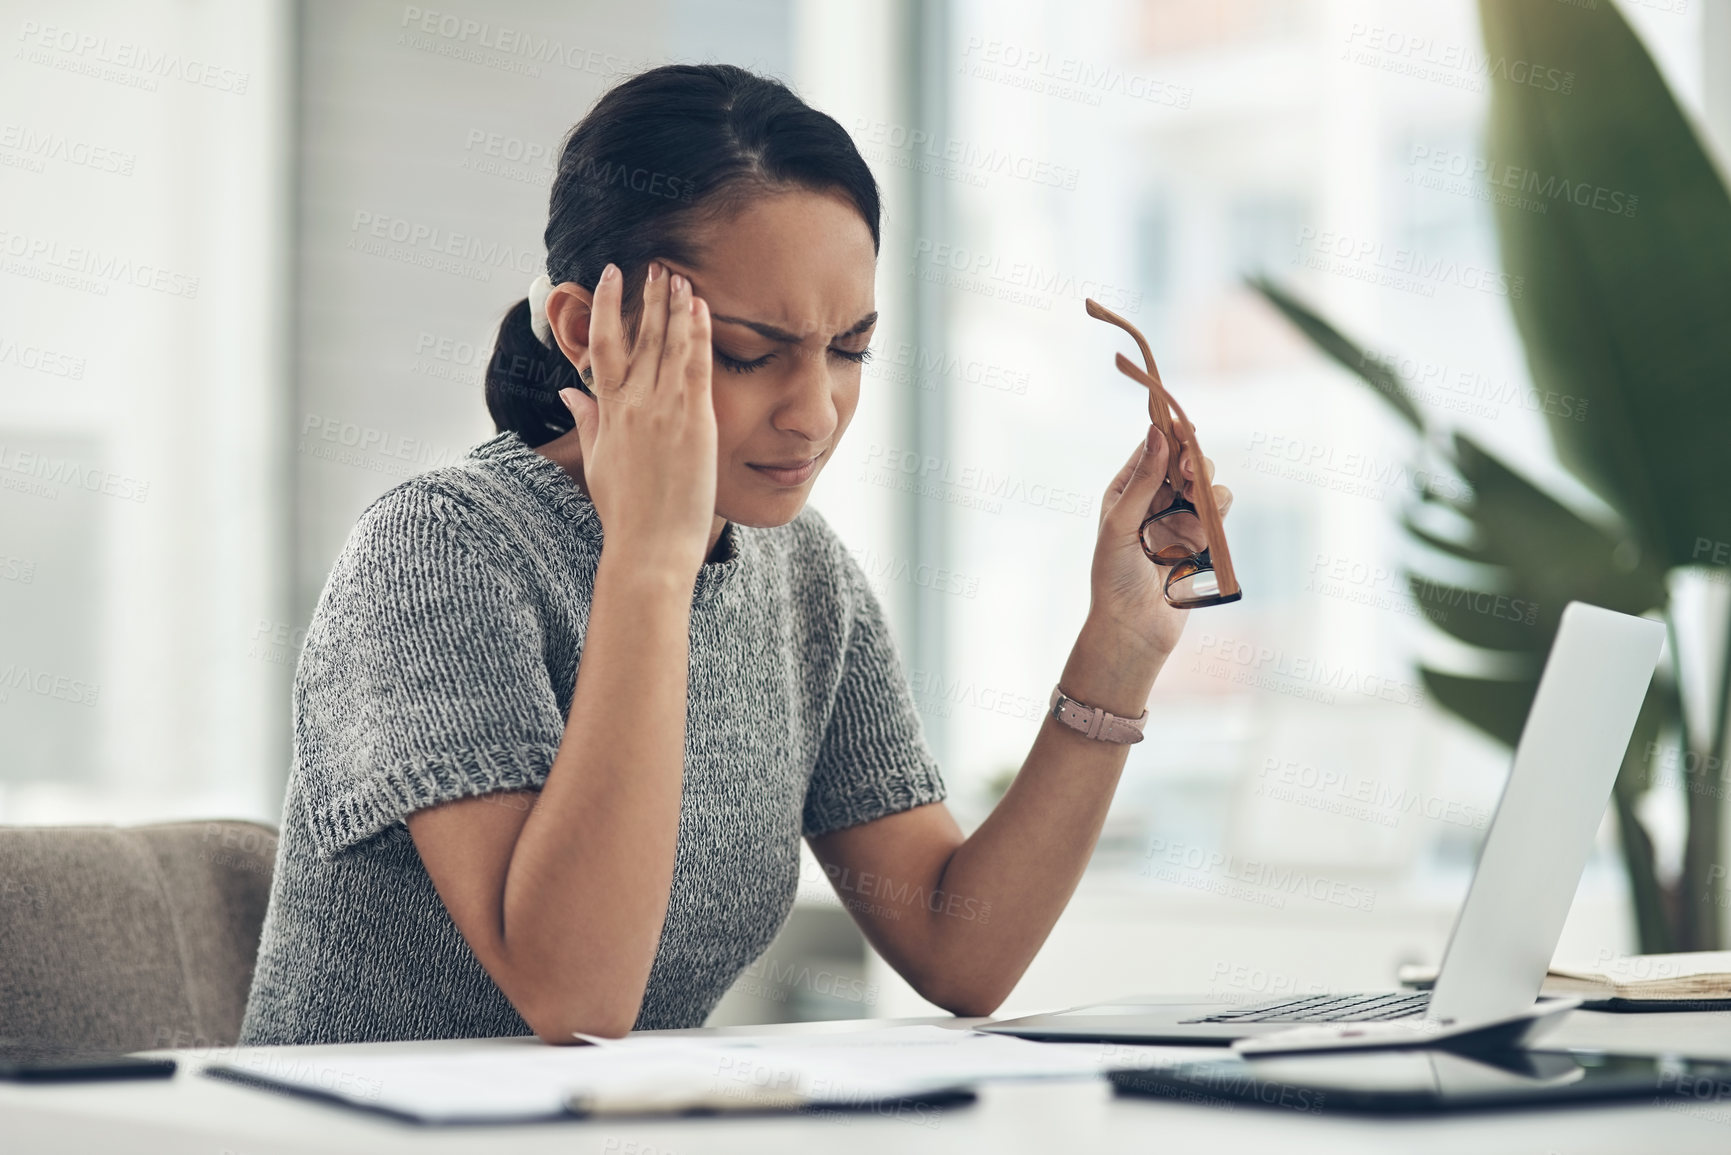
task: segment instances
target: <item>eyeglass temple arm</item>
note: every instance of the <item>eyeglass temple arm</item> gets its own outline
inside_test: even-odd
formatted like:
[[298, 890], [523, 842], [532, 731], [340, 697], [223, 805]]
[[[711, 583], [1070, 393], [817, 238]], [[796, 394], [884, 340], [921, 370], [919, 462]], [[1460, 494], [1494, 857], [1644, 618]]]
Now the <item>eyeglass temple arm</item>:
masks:
[[[1240, 592], [1226, 542], [1222, 518], [1208, 482], [1202, 452], [1196, 440], [1194, 427], [1178, 404], [1155, 378], [1145, 373], [1121, 353], [1116, 355], [1116, 365], [1119, 370], [1149, 389], [1151, 398], [1156, 398], [1175, 413], [1182, 443], [1188, 444], [1196, 464], [1199, 484], [1193, 486], [1196, 498], [1193, 503], [1202, 522], [1208, 543], [1209, 560], [1215, 572], [1220, 591], [1226, 595]], [[1180, 467], [1175, 457], [1170, 473], [1177, 473]]]
[[[1141, 332], [1128, 320], [1090, 298], [1085, 298], [1085, 309], [1090, 316], [1113, 324], [1127, 332], [1136, 341], [1147, 368], [1147, 375], [1157, 382], [1161, 379], [1149, 345]], [[1151, 395], [1149, 410], [1152, 423], [1165, 435], [1172, 450], [1172, 459], [1176, 468], [1178, 442], [1164, 406], [1156, 405]]]
[[[1181, 461], [1182, 447], [1187, 440], [1198, 460], [1202, 455], [1192, 426], [1182, 409], [1164, 388], [1150, 347], [1139, 329], [1123, 317], [1091, 298], [1084, 298], [1085, 310], [1092, 317], [1106, 321], [1126, 331], [1135, 340], [1147, 367], [1146, 373], [1141, 372], [1121, 353], [1115, 357], [1118, 368], [1149, 390], [1149, 409], [1151, 420], [1167, 439], [1171, 452], [1168, 478], [1177, 493], [1182, 489]], [[1223, 522], [1209, 484], [1205, 481], [1196, 489], [1199, 500], [1195, 504], [1210, 543], [1209, 558], [1222, 592], [1230, 594], [1240, 592], [1224, 532]], [[1184, 436], [1179, 435], [1168, 413], [1168, 408], [1177, 415], [1184, 428]]]

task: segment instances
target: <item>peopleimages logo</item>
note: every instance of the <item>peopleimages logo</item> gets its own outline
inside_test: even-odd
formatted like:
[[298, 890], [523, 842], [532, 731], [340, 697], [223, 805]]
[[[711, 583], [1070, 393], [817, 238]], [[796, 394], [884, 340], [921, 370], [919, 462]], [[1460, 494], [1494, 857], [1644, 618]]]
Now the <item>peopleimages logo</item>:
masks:
[[976, 507], [992, 513], [1002, 512], [1002, 501], [1015, 501], [1039, 508], [1086, 517], [1091, 513], [1091, 496], [1007, 473], [998, 473], [973, 465], [957, 466], [950, 460], [871, 442], [861, 462], [860, 480], [873, 481], [879, 484], [905, 482], [907, 491]]
[[1421, 495], [1430, 494], [1450, 500], [1470, 500], [1473, 490], [1464, 480], [1451, 473], [1420, 468], [1409, 470], [1405, 464], [1356, 451], [1340, 452], [1336, 447], [1299, 438], [1253, 430], [1246, 449], [1244, 468], [1288, 480], [1305, 482], [1348, 495], [1383, 500], [1392, 489]]
[[[1538, 170], [1422, 145], [1414, 145], [1408, 164], [1425, 171], [1421, 175], [1435, 178], [1434, 183], [1420, 185], [1442, 191], [1459, 192], [1460, 188], [1447, 183], [1443, 178], [1455, 178], [1475, 190], [1484, 182], [1494, 191], [1508, 190], [1530, 197], [1567, 203], [1612, 214], [1634, 217], [1640, 199], [1633, 194], [1583, 181], [1543, 174]], [[1525, 204], [1505, 200], [1498, 203], [1514, 203], [1517, 207], [1528, 208]], [[1540, 213], [1544, 211], [1544, 201], [1537, 202]]]
[[1329, 230], [1320, 230], [1303, 226], [1295, 242], [1294, 264], [1424, 296], [1434, 296], [1436, 284], [1446, 284], [1495, 296], [1520, 299], [1524, 292], [1524, 278], [1410, 249], [1386, 246], [1382, 241]]
[[539, 64], [551, 64], [600, 76], [617, 76], [644, 71], [656, 62], [636, 60], [520, 29], [408, 4], [401, 14], [397, 44], [455, 59], [534, 77], [542, 75]]
[[12, 692], [17, 691], [91, 707], [96, 706], [100, 690], [99, 685], [68, 676], [38, 669], [14, 662], [0, 666], [0, 704], [9, 701]]
[[1374, 779], [1363, 778], [1334, 768], [1319, 768], [1310, 764], [1269, 756], [1263, 762], [1255, 795], [1391, 827], [1397, 826], [1405, 815], [1415, 813], [1436, 821], [1480, 830], [1487, 828], [1489, 815], [1483, 808], [1419, 791], [1403, 784], [1397, 787]]
[[42, 161], [52, 160], [94, 171], [111, 173], [122, 176], [132, 176], [136, 163], [135, 154], [68, 137], [64, 134], [9, 122], [0, 125], [0, 149], [16, 153], [32, 162], [32, 171], [43, 171]]
[[983, 187], [990, 176], [1003, 176], [1066, 190], [1075, 190], [1080, 173], [1079, 169], [996, 146], [984, 146], [947, 136], [939, 137], [925, 130], [859, 116], [854, 122], [854, 137], [868, 146], [879, 146], [880, 156], [887, 159], [892, 153], [910, 162], [890, 161], [900, 167], [910, 167], [922, 172], [931, 171]]
[[920, 588], [970, 598], [977, 596], [980, 578], [943, 567], [892, 556], [885, 556], [868, 547], [854, 547], [851, 551], [869, 580], [874, 582], [888, 580], [908, 582]]
[[915, 243], [913, 275], [926, 280], [998, 296], [1011, 301], [1050, 310], [1053, 297], [1082, 301], [1090, 297], [1119, 312], [1134, 313], [1140, 309], [1143, 294], [1090, 278], [1082, 278], [1025, 261], [1006, 261], [997, 254], [920, 238]]
[[1172, 1078], [1214, 1094], [1230, 1096], [1224, 1102], [1228, 1104], [1235, 1100], [1253, 1099], [1265, 1105], [1280, 1107], [1304, 1113], [1320, 1114], [1323, 1109], [1326, 1093], [1308, 1087], [1296, 1086], [1257, 1076], [1253, 1067], [1250, 1073], [1204, 1066], [1190, 1067], [1175, 1066], [1170, 1073]]
[[0, 365], [9, 365], [50, 375], [76, 380], [84, 378], [87, 361], [84, 357], [28, 343], [0, 334]]
[[[544, 264], [544, 257], [537, 252], [466, 233], [451, 231], [430, 223], [357, 209], [351, 223], [351, 235], [345, 239], [345, 247], [377, 255], [388, 255], [386, 241], [401, 247], [403, 252], [415, 254], [410, 263], [419, 263], [442, 269], [461, 270], [476, 280], [489, 280], [492, 269], [507, 268], [517, 273], [531, 274]], [[451, 258], [440, 264], [435, 261], [441, 258]]]
[[1042, 719], [1051, 710], [1044, 699], [1012, 689], [980, 684], [972, 679], [960, 678], [948, 679], [916, 666], [908, 672], [909, 684], [916, 703], [923, 709], [940, 717], [949, 717], [954, 706], [961, 705], [985, 712], [1026, 720]]
[[946, 380], [1018, 396], [1028, 395], [1031, 372], [1023, 367], [1001, 365], [975, 358], [966, 358], [903, 341], [884, 345], [864, 370], [866, 376], [885, 379], [931, 392]]
[[55, 271], [77, 279], [69, 286], [107, 296], [109, 285], [122, 284], [188, 299], [196, 299], [200, 280], [196, 276], [87, 245], [63, 245], [58, 239], [0, 229], [0, 257], [6, 258], [3, 271], [50, 281], [49, 272]]
[[962, 54], [961, 74], [1093, 106], [1100, 106], [1104, 93], [1179, 109], [1189, 109], [1194, 91], [1186, 86], [1165, 82], [1072, 56], [1065, 56], [1007, 41], [970, 36]]
[[[44, 58], [30, 57], [34, 62], [107, 80], [125, 79], [142, 90], [155, 92], [158, 79], [176, 79], [192, 85], [235, 95], [246, 95], [251, 74], [186, 56], [177, 51], [160, 50], [132, 41], [26, 20], [21, 24], [17, 39], [25, 47], [16, 55], [21, 59], [28, 50], [45, 50]], [[52, 60], [51, 52], [61, 53], [65, 64]]]
[[1488, 79], [1563, 95], [1573, 94], [1575, 72], [1506, 56], [1491, 56], [1464, 44], [1440, 42], [1429, 36], [1406, 33], [1360, 22], [1352, 25], [1341, 58], [1351, 62], [1481, 93]]
[[916, 904], [934, 913], [958, 917], [984, 925], [990, 920], [991, 903], [938, 888], [928, 889], [916, 883], [900, 881], [872, 872], [856, 872], [847, 867], [832, 863], [824, 866], [825, 872], [835, 890], [886, 901], [903, 907]]
[[1295, 868], [1252, 859], [1187, 843], [1154, 838], [1146, 855], [1151, 863], [1217, 877], [1271, 895], [1304, 895], [1314, 900], [1357, 910], [1369, 911], [1374, 908], [1377, 895], [1375, 890], [1309, 873]]
[[875, 1004], [879, 991], [878, 984], [824, 969], [814, 971], [804, 964], [784, 963], [767, 956], [761, 956], [757, 961], [747, 966], [738, 985], [748, 992], [771, 1001], [785, 1002], [791, 990], [803, 988], [818, 994], [858, 1003]]
[[466, 449], [449, 447], [355, 423], [307, 413], [297, 448], [301, 453], [330, 462], [406, 478], [424, 470], [448, 465], [465, 453]]
[[1512, 404], [1531, 412], [1585, 421], [1590, 401], [1585, 397], [1548, 390], [1541, 391], [1506, 380], [1498, 380], [1472, 369], [1460, 369], [1438, 362], [1418, 359], [1409, 355], [1366, 347], [1361, 350], [1360, 366], [1377, 365], [1403, 379], [1414, 399], [1428, 405], [1459, 412], [1470, 412], [1484, 418], [1497, 418], [1502, 409]]
[[[76, 488], [136, 502], [146, 501], [150, 482], [98, 467], [91, 467], [72, 459], [20, 449], [0, 442], [0, 474], [13, 474], [69, 488]], [[31, 491], [54, 500], [58, 491], [35, 485]]]
[[1404, 680], [1366, 672], [1346, 664], [1335, 664], [1324, 658], [1292, 655], [1282, 648], [1265, 646], [1204, 632], [1199, 635], [1193, 671], [1252, 686], [1333, 703], [1331, 691], [1344, 691], [1400, 705], [1422, 706], [1426, 698], [1422, 688]]

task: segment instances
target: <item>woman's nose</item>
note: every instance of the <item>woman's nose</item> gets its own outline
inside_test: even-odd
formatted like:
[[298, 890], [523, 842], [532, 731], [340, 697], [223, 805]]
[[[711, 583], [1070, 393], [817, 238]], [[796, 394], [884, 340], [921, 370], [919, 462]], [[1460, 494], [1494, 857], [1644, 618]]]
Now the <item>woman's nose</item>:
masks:
[[825, 350], [814, 355], [802, 352], [797, 358], [786, 395], [774, 420], [776, 427], [786, 432], [797, 433], [813, 443], [825, 443], [833, 436], [839, 418], [834, 397], [834, 382]]

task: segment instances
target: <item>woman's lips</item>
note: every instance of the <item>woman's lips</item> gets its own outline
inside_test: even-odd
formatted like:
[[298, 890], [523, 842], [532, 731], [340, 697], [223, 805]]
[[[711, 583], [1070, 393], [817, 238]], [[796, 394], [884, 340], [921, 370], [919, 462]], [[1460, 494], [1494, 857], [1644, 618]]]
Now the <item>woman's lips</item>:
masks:
[[812, 458], [803, 465], [793, 468], [782, 468], [758, 464], [749, 464], [749, 467], [763, 475], [776, 484], [784, 486], [793, 486], [803, 483], [814, 473], [818, 462], [822, 454]]

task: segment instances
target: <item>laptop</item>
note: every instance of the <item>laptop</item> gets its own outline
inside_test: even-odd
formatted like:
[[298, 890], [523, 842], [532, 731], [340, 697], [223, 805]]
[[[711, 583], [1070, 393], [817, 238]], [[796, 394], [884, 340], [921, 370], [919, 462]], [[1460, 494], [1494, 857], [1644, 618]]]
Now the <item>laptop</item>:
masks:
[[1144, 996], [998, 1022], [978, 1029], [1030, 1039], [1219, 1045], [1308, 1024], [1424, 1019], [1462, 1023], [1487, 1022], [1532, 1009], [1563, 928], [1663, 644], [1666, 631], [1661, 623], [1574, 601], [1566, 606], [1513, 759], [1513, 763], [1432, 990], [1292, 996], [1248, 1006], [1209, 995]]

